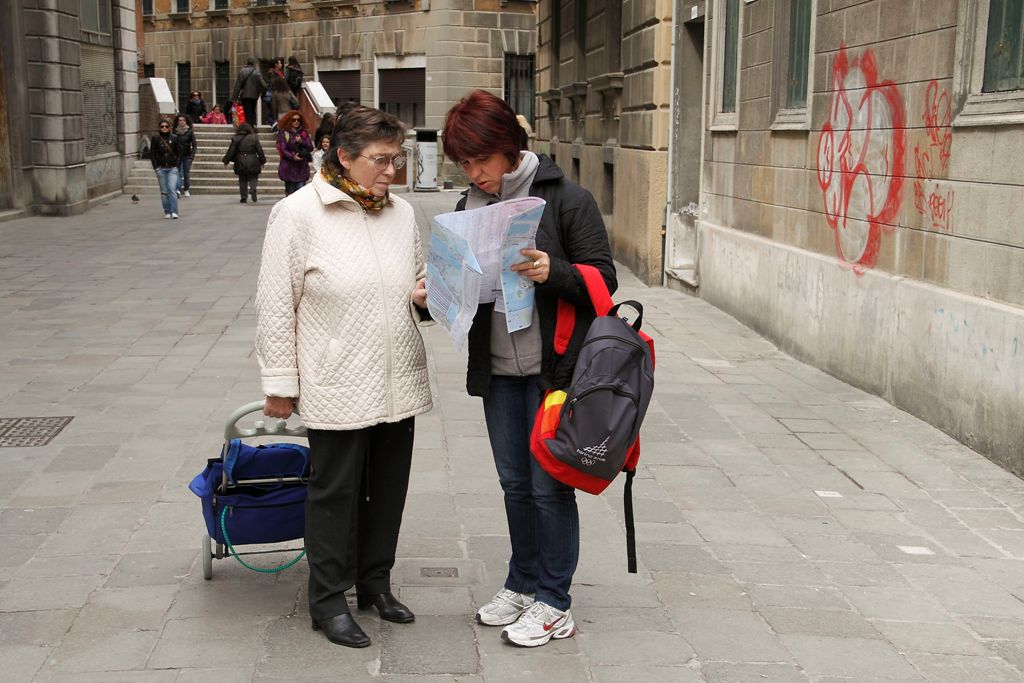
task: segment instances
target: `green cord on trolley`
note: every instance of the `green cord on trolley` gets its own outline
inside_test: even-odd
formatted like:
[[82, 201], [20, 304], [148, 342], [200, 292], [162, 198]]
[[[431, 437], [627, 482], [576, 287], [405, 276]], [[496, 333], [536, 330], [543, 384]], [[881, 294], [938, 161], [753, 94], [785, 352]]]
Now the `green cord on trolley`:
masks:
[[222, 510], [220, 518], [220, 524], [225, 543], [231, 554], [237, 561], [245, 567], [253, 571], [263, 573], [277, 573], [287, 569], [299, 562], [305, 554], [305, 548], [293, 559], [287, 563], [275, 568], [262, 568], [251, 565], [242, 559], [236, 551], [229, 538], [226, 529], [226, 515], [229, 509], [226, 505]]

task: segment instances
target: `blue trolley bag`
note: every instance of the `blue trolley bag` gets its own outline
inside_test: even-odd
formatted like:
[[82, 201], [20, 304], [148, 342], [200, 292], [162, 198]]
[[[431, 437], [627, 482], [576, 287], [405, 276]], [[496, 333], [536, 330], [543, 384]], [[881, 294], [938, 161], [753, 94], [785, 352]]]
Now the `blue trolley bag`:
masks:
[[[211, 539], [222, 545], [226, 544], [220, 523], [222, 511], [227, 508], [224, 524], [232, 545], [272, 543], [302, 538], [304, 534], [304, 508], [307, 487], [300, 480], [308, 479], [309, 457], [308, 447], [285, 442], [254, 447], [233, 438], [225, 446], [221, 457], [208, 460], [206, 468], [193, 479], [189, 487], [201, 500], [207, 530]], [[255, 480], [263, 483], [237, 483]]]
[[[207, 460], [206, 467], [190, 481], [189, 488], [201, 501], [206, 530], [202, 540], [203, 577], [208, 580], [213, 576], [213, 560], [232, 556], [246, 568], [263, 573], [274, 573], [291, 567], [305, 555], [304, 549], [255, 549], [241, 553], [235, 546], [272, 544], [304, 538], [305, 506], [309, 473], [309, 448], [297, 443], [275, 443], [263, 445], [248, 445], [243, 439], [268, 436], [305, 438], [307, 433], [303, 425], [289, 427], [286, 420], [259, 416], [248, 428], [238, 423], [245, 416], [263, 411], [265, 401], [255, 401], [235, 409], [225, 425], [223, 446], [219, 457]], [[287, 550], [302, 550], [292, 561], [273, 568], [256, 567], [246, 562], [241, 556], [279, 553]]]

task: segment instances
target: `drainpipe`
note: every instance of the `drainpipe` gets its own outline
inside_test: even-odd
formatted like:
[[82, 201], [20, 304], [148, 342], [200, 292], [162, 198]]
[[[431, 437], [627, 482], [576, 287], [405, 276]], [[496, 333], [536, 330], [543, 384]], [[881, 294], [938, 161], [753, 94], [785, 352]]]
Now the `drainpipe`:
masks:
[[674, 166], [673, 153], [675, 136], [679, 126], [675, 120], [677, 95], [676, 90], [676, 40], [677, 10], [681, 0], [673, 0], [671, 24], [670, 59], [670, 82], [669, 123], [670, 127], [668, 143], [668, 165], [666, 195], [666, 201], [663, 214], [662, 235], [663, 260], [662, 267], [662, 287], [667, 286], [669, 262], [670, 255], [674, 249], [673, 238], [669, 229], [672, 200], [673, 176]]

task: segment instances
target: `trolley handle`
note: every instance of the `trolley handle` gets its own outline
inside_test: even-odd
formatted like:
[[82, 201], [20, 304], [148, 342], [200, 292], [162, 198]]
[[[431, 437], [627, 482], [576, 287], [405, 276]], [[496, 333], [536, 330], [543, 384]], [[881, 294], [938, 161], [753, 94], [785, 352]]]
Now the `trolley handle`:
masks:
[[[289, 427], [286, 420], [278, 418], [255, 419], [251, 428], [237, 426], [237, 421], [249, 414], [263, 411], [266, 401], [260, 400], [243, 405], [234, 411], [229, 417], [225, 425], [224, 435], [226, 443], [234, 438], [246, 438], [271, 435], [297, 437], [307, 437], [307, 431], [305, 425]], [[298, 410], [294, 409], [292, 414], [299, 415]]]

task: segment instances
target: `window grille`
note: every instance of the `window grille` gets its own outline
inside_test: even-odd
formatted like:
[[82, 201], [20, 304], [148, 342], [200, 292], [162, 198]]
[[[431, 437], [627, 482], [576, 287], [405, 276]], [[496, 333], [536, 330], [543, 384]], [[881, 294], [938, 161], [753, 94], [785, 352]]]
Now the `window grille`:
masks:
[[533, 127], [535, 121], [534, 115], [535, 97], [535, 55], [521, 55], [506, 53], [504, 57], [504, 86], [505, 100], [517, 114], [522, 114]]

